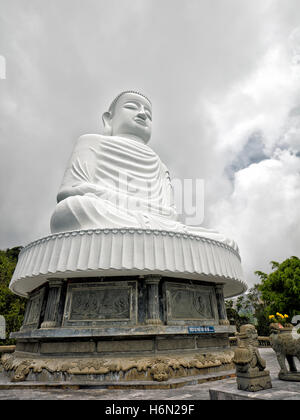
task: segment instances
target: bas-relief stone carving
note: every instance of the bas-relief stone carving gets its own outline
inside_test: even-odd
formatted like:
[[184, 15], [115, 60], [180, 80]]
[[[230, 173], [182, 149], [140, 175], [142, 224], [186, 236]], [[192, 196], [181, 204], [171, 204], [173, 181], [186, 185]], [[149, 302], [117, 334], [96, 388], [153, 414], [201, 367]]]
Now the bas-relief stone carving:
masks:
[[61, 320], [63, 299], [61, 297], [62, 289], [64, 281], [63, 279], [49, 279], [49, 284], [47, 300], [45, 310], [44, 318], [40, 328], [55, 328], [61, 324]]
[[118, 289], [116, 290], [107, 288], [106, 290], [85, 291], [83, 290], [73, 291], [72, 304], [70, 315], [70, 319], [74, 320], [87, 319], [130, 319], [130, 298], [128, 290], [122, 290]]
[[[90, 282], [88, 278], [73, 280], [67, 285], [64, 281], [51, 280], [51, 287], [46, 285], [36, 292], [32, 294], [28, 302], [26, 312], [23, 329], [34, 329], [39, 327], [44, 329], [71, 326], [75, 327], [88, 326], [104, 326], [111, 325], [120, 326], [144, 324], [149, 325], [182, 325], [224, 325], [224, 319], [221, 319], [222, 313], [218, 313], [219, 305], [218, 305], [214, 286], [200, 285], [195, 282], [180, 282], [172, 281], [157, 275], [150, 275], [140, 279], [117, 278], [114, 282], [103, 278]], [[61, 291], [64, 283], [65, 292]], [[42, 316], [41, 309], [45, 308]], [[48, 292], [44, 291], [48, 288]]]
[[217, 320], [218, 318], [216, 312], [216, 302], [213, 288], [211, 287], [196, 285], [197, 284], [187, 285], [180, 283], [175, 283], [165, 282], [167, 312], [167, 322], [170, 323], [181, 320], [184, 321], [190, 320], [191, 321]]
[[39, 321], [40, 319], [43, 302], [44, 300], [45, 288], [43, 288], [38, 291], [32, 294], [27, 305], [22, 328], [37, 328], [39, 325]]
[[[300, 361], [300, 338], [293, 337], [292, 332], [292, 326], [285, 328], [280, 328], [278, 324], [273, 323], [269, 325], [271, 331], [270, 338], [271, 346], [275, 352], [280, 367], [280, 371], [278, 376], [280, 380], [293, 381], [300, 382], [300, 372], [298, 372], [295, 363], [295, 357]], [[288, 361], [289, 371], [286, 365], [286, 361]]]
[[204, 355], [194, 354], [185, 357], [175, 356], [170, 357], [166, 356], [152, 357], [126, 358], [119, 357], [117, 358], [80, 358], [76, 357], [54, 358], [29, 358], [26, 360], [18, 357], [14, 354], [4, 354], [1, 359], [3, 366], [7, 372], [11, 372], [12, 376], [12, 381], [17, 382], [26, 380], [30, 374], [42, 374], [43, 370], [58, 378], [62, 379], [62, 376], [55, 376], [55, 374], [63, 374], [63, 378], [67, 379], [77, 377], [81, 375], [94, 375], [97, 377], [102, 376], [101, 380], [141, 380], [162, 382], [174, 378], [184, 376], [193, 376], [198, 374], [202, 371], [206, 372], [217, 369], [223, 370], [230, 369], [232, 365], [233, 352], [229, 349], [222, 352], [209, 352]]
[[237, 383], [238, 389], [246, 391], [255, 392], [266, 389], [272, 388], [271, 380], [269, 371], [265, 370], [266, 366], [266, 362], [260, 355], [258, 348], [258, 335], [254, 326], [250, 324], [241, 326], [240, 333], [236, 334], [238, 341], [238, 347], [235, 349], [233, 361], [236, 367]]
[[136, 312], [140, 314], [142, 309], [141, 305], [145, 305], [146, 313], [145, 324], [161, 325], [159, 302], [161, 298], [166, 304], [164, 310], [166, 323], [170, 325], [180, 325], [187, 322], [190, 324], [208, 321], [213, 324], [218, 324], [218, 313], [214, 287], [199, 285], [195, 283], [189, 284], [163, 281], [162, 296], [160, 295], [158, 286], [161, 280], [160, 276], [149, 275], [145, 279], [146, 288], [144, 292], [146, 298], [137, 306], [137, 281], [127, 282], [123, 281], [115, 282], [91, 283], [87, 282], [70, 284], [68, 287], [63, 325], [86, 325], [106, 322], [131, 323], [136, 322], [137, 317]]
[[88, 325], [91, 323], [95, 325], [105, 322], [124, 321], [136, 322], [136, 303], [137, 297], [136, 292], [138, 283], [134, 281], [130, 282], [123, 282], [86, 283], [73, 284], [69, 285], [68, 290], [64, 318], [64, 325]]

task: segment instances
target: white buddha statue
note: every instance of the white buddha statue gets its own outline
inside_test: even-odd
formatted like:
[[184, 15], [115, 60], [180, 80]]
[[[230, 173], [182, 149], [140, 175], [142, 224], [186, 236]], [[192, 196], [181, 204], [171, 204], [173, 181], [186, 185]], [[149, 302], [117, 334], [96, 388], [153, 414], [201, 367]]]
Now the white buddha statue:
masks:
[[83, 135], [78, 139], [64, 176], [57, 198], [58, 203], [51, 219], [51, 233], [80, 230], [112, 228], [129, 228], [152, 229], [188, 233], [216, 240], [227, 244], [237, 249], [235, 242], [228, 239], [218, 232], [200, 227], [187, 226], [180, 222], [174, 204], [173, 191], [168, 170], [159, 157], [148, 145], [151, 136], [152, 122], [152, 106], [150, 100], [140, 93], [128, 91], [121, 93], [112, 103], [108, 111], [103, 114], [104, 130], [104, 135], [92, 134]]

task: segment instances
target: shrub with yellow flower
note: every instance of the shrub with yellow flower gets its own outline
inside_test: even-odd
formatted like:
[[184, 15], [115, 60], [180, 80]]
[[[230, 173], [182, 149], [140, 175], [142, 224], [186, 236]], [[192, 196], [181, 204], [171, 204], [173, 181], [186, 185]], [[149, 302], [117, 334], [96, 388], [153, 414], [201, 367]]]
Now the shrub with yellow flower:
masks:
[[276, 315], [269, 315], [269, 319], [271, 323], [277, 323], [283, 326], [284, 326], [288, 323], [288, 319], [290, 317], [286, 314], [282, 314], [278, 312], [277, 311]]

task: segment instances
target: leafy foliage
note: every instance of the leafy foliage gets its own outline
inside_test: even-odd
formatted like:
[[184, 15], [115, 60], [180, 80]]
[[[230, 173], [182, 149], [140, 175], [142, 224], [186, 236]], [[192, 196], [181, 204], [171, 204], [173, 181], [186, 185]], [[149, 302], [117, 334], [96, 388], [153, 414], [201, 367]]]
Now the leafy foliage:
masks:
[[255, 274], [261, 279], [261, 283], [259, 286], [259, 291], [261, 292], [262, 298], [266, 305], [266, 309], [267, 315], [278, 312], [288, 314], [291, 318], [295, 315], [300, 315], [300, 258], [293, 256], [280, 263], [273, 261], [271, 263], [273, 272], [269, 274], [264, 273], [260, 271], [256, 271]]
[[278, 313], [288, 314], [290, 320], [295, 315], [300, 315], [300, 258], [293, 256], [280, 263], [275, 261], [271, 261], [272, 272], [268, 274], [261, 271], [256, 271], [255, 274], [259, 277], [261, 282], [248, 291], [245, 295], [238, 297], [236, 301], [226, 301], [228, 319], [237, 326], [238, 330], [242, 324], [249, 323], [256, 325], [259, 335], [264, 336], [269, 335], [269, 316], [274, 313]]
[[266, 305], [261, 298], [261, 293], [259, 290], [259, 285], [255, 284], [254, 287], [249, 290], [247, 294], [238, 297], [235, 303], [232, 301], [226, 301], [227, 313], [228, 319], [232, 321], [236, 326], [239, 331], [241, 325], [250, 323], [255, 325], [257, 329], [259, 335], [264, 336], [269, 335], [269, 324], [268, 317], [266, 311]]
[[240, 315], [237, 309], [234, 304], [234, 300], [226, 300], [225, 302], [227, 315], [228, 319], [230, 322], [230, 324], [235, 325], [239, 331], [241, 325], [248, 324], [249, 322], [249, 318], [243, 315]]
[[26, 302], [26, 298], [22, 298], [14, 294], [10, 291], [8, 286], [13, 274], [21, 247], [16, 247], [11, 249], [7, 249], [6, 251], [0, 250], [0, 315], [3, 315], [6, 321], [6, 340], [2, 341], [0, 339], [0, 344], [13, 344], [14, 340], [9, 338], [10, 332], [17, 331], [19, 330], [22, 324], [24, 316]]

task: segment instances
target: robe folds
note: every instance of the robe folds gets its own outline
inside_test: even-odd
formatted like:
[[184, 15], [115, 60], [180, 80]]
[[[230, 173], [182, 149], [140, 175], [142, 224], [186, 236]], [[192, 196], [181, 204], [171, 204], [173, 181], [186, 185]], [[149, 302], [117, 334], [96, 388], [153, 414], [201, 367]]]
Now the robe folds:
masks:
[[174, 196], [168, 170], [157, 155], [149, 146], [132, 139], [123, 137], [88, 134], [78, 139], [65, 172], [57, 198], [58, 203], [50, 221], [51, 233], [79, 230], [113, 228], [131, 228], [154, 229], [189, 233], [210, 238], [226, 243], [236, 249], [235, 243], [217, 232], [199, 227], [187, 226], [180, 222], [174, 204]]

